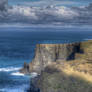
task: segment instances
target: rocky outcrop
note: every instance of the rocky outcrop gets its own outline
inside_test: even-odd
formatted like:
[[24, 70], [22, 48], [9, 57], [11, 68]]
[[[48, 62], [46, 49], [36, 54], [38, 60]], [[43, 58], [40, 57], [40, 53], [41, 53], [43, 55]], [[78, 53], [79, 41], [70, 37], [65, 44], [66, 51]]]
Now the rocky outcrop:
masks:
[[19, 70], [21, 73], [25, 74], [29, 74], [29, 63], [28, 65], [25, 61], [24, 64], [23, 68]]
[[38, 73], [42, 71], [43, 69], [44, 71], [44, 68], [52, 62], [56, 62], [61, 61], [61, 62], [64, 61], [73, 60], [75, 58], [75, 54], [77, 53], [81, 53], [81, 51], [82, 51], [80, 47], [80, 43], [76, 43], [72, 44], [38, 44], [36, 47], [35, 56], [33, 60], [29, 65], [29, 71], [32, 72], [38, 72]]

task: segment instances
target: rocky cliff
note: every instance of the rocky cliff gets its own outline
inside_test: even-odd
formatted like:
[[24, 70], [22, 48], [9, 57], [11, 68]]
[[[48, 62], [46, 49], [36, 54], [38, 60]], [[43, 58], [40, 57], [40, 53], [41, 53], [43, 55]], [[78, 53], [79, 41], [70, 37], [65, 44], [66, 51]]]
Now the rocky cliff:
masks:
[[75, 59], [75, 54], [77, 53], [81, 53], [82, 51], [80, 44], [81, 45], [80, 43], [74, 43], [70, 44], [39, 44], [36, 46], [35, 55], [33, 60], [29, 65], [29, 70], [28, 67], [26, 64], [24, 64], [25, 68], [24, 66], [24, 71], [21, 72], [26, 72], [28, 70], [30, 72], [35, 72], [40, 73], [43, 69], [44, 71], [44, 68], [48, 65], [53, 62], [55, 62], [62, 61], [60, 62], [65, 61], [67, 61]]
[[36, 46], [36, 50], [34, 59], [33, 60], [29, 65], [30, 67], [29, 66], [29, 71], [34, 72], [39, 72], [45, 68], [43, 67], [45, 67], [49, 64], [53, 62], [55, 62], [62, 61], [60, 62], [65, 61], [67, 61], [75, 59], [75, 54], [77, 53], [81, 53], [82, 51], [82, 49], [80, 47], [80, 43], [76, 43], [72, 44], [40, 44]]
[[40, 74], [41, 75], [31, 80], [31, 86], [28, 92], [92, 92], [92, 41], [86, 41], [88, 42], [83, 42], [67, 44], [40, 44], [36, 46], [35, 55], [33, 61], [28, 64], [25, 63], [24, 66], [24, 68], [20, 70], [21, 72], [25, 73], [36, 72]]
[[34, 59], [29, 65], [29, 69], [32, 73], [33, 71], [37, 72], [41, 71], [40, 76], [39, 76], [36, 78], [32, 79], [31, 84], [30, 90], [27, 92], [92, 92], [92, 41], [88, 41], [86, 42], [77, 43], [69, 44], [43, 44], [37, 45]]

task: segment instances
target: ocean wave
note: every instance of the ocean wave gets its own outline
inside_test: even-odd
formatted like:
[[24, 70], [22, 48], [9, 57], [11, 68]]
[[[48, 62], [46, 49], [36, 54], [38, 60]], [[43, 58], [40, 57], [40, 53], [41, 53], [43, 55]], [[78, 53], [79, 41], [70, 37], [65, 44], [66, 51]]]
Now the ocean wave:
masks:
[[[14, 72], [12, 73], [11, 74], [11, 75], [16, 76], [25, 76], [25, 74], [18, 72]], [[32, 78], [39, 76], [38, 75], [38, 73], [34, 72], [28, 75], [29, 76]]]
[[15, 73], [11, 73], [11, 75], [16, 76], [26, 76], [22, 73], [18, 72], [13, 72]]
[[8, 72], [17, 71], [22, 68], [18, 67], [10, 67], [8, 68], [0, 68], [0, 72]]
[[31, 74], [31, 78], [34, 78], [38, 76], [38, 73], [34, 72], [32, 73]]

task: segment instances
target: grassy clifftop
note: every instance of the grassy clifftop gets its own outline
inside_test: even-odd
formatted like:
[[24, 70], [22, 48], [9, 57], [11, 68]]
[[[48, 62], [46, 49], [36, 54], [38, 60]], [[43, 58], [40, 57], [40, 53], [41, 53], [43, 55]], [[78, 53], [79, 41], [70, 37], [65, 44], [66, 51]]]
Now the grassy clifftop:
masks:
[[81, 53], [76, 53], [76, 57], [75, 55], [76, 58], [73, 60], [69, 62], [68, 62], [73, 69], [78, 71], [92, 74], [92, 41], [85, 41], [87, 42], [82, 42], [80, 48], [81, 46], [81, 48], [83, 51], [83, 53], [79, 54]]
[[[65, 69], [61, 69], [56, 68], [53, 66], [51, 70], [51, 66], [49, 66], [47, 71], [47, 69], [45, 69], [42, 73], [39, 78], [36, 85], [38, 86], [36, 87], [40, 88], [40, 91], [43, 92], [92, 92], [92, 75], [90, 78], [89, 75], [83, 74], [80, 73], [82, 72], [78, 72], [76, 71], [75, 73], [74, 69], [73, 71], [71, 67], [68, 68], [68, 67]], [[60, 66], [59, 64], [58, 68]], [[55, 70], [57, 69], [57, 71]]]

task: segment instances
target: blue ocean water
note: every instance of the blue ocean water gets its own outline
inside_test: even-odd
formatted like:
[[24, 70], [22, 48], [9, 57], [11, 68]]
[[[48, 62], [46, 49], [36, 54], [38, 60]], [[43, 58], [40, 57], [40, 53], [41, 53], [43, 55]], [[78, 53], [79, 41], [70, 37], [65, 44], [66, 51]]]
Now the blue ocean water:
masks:
[[0, 30], [0, 92], [27, 92], [25, 91], [29, 86], [30, 81], [30, 76], [24, 75], [19, 73], [18, 71], [22, 66], [25, 61], [29, 63], [33, 58], [34, 57], [34, 53], [36, 45], [36, 44], [45, 43], [49, 43], [53, 44], [58, 43], [65, 43], [76, 42], [88, 40], [88, 39], [92, 39], [92, 28], [80, 28], [76, 27], [72, 28], [49, 27], [45, 28], [47, 27], [23, 27], [25, 28], [21, 27], [1, 27]]

